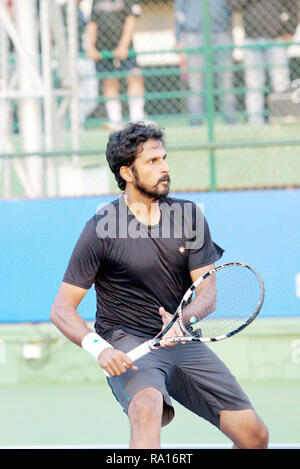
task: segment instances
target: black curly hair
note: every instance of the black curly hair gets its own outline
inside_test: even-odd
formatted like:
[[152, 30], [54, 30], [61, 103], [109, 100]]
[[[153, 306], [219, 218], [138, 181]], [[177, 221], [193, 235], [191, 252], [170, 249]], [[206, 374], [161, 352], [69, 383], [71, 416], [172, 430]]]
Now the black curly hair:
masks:
[[114, 132], [110, 134], [106, 149], [106, 157], [110, 168], [115, 177], [119, 188], [123, 191], [126, 185], [126, 181], [120, 176], [120, 168], [123, 166], [132, 166], [139, 152], [142, 151], [141, 144], [150, 139], [160, 140], [164, 144], [164, 136], [163, 131], [154, 124], [150, 123], [139, 122], [137, 123], [128, 123], [124, 129]]

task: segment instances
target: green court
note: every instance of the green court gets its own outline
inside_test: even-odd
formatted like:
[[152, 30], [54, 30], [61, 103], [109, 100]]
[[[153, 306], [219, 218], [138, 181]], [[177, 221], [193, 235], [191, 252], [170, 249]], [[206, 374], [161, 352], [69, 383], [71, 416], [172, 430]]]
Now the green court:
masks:
[[[0, 429], [0, 447], [48, 447], [121, 448], [129, 444], [129, 427], [127, 418], [106, 383], [103, 373], [99, 369], [93, 358], [65, 339], [51, 324], [1, 324], [2, 350], [0, 401], [1, 424]], [[299, 395], [300, 377], [300, 326], [298, 318], [290, 319], [264, 319], [260, 318], [247, 329], [234, 338], [211, 346], [232, 370], [249, 395], [257, 411], [269, 427], [270, 435], [270, 447], [300, 447]], [[167, 427], [162, 428], [162, 446], [167, 447], [228, 447], [230, 441], [216, 429], [174, 402], [175, 408], [175, 418]], [[25, 359], [22, 352], [25, 343], [42, 347], [40, 360]]]
[[[1, 405], [1, 447], [38, 447], [86, 447], [121, 448], [129, 444], [129, 427], [127, 419], [106, 384], [99, 379], [99, 383], [54, 385], [56, 384], [42, 385], [25, 384], [17, 387], [10, 385], [2, 386], [0, 391]], [[264, 382], [242, 381], [241, 383], [250, 396], [259, 414], [268, 425], [270, 433], [270, 446], [300, 447], [299, 398], [299, 382], [287, 382], [277, 380]], [[212, 447], [224, 445], [229, 446], [231, 442], [216, 429], [175, 403], [175, 418], [167, 427], [162, 429], [162, 446]]]

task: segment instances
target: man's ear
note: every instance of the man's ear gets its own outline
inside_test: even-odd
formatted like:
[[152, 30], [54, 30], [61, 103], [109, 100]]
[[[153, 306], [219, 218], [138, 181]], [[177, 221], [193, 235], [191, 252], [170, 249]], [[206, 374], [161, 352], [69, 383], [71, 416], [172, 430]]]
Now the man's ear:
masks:
[[120, 169], [119, 173], [122, 178], [128, 183], [130, 183], [134, 181], [134, 178], [133, 173], [131, 167], [127, 166], [122, 166]]

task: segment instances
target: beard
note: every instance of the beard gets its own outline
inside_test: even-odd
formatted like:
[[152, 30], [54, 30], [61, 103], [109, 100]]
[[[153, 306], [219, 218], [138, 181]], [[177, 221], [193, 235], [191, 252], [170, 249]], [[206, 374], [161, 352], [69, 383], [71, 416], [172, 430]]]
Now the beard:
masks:
[[[149, 198], [156, 200], [163, 198], [167, 196], [169, 192], [170, 179], [169, 175], [161, 177], [153, 188], [149, 188], [143, 184], [141, 182], [136, 171], [134, 171], [134, 187], [138, 190], [144, 195]], [[168, 184], [166, 185], [161, 189], [159, 186], [162, 181], [168, 181]]]

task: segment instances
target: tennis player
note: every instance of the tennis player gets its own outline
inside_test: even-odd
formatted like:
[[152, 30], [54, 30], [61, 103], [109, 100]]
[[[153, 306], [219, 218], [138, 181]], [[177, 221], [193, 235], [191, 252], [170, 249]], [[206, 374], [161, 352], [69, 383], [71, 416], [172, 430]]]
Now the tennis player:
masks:
[[[206, 344], [194, 342], [163, 347], [146, 355], [133, 363], [126, 353], [149, 338], [153, 338], [170, 320], [189, 285], [212, 267], [222, 256], [224, 250], [212, 241], [208, 224], [201, 210], [191, 201], [168, 197], [170, 181], [163, 132], [153, 124], [129, 123], [125, 128], [110, 135], [106, 152], [108, 163], [122, 192], [120, 197], [100, 209], [86, 224], [75, 246], [62, 282], [51, 311], [51, 319], [66, 337], [95, 357], [99, 364], [109, 375], [108, 384], [129, 418], [131, 431], [130, 448], [159, 448], [161, 427], [168, 424], [174, 417], [173, 399], [217, 427], [232, 440], [234, 448], [266, 448], [268, 444], [268, 430], [235, 378], [226, 366]], [[96, 289], [97, 303], [95, 331], [91, 331], [76, 310], [92, 284]], [[176, 323], [167, 334], [181, 335]]]

